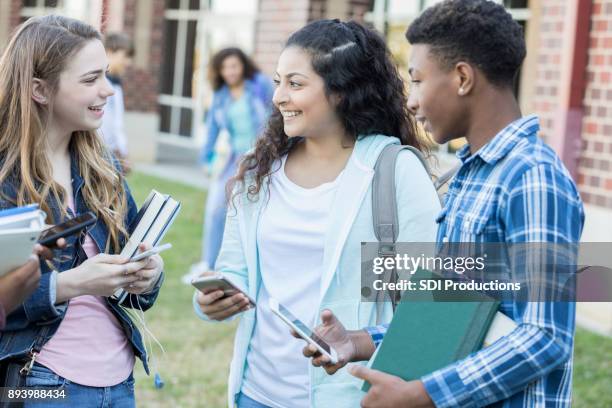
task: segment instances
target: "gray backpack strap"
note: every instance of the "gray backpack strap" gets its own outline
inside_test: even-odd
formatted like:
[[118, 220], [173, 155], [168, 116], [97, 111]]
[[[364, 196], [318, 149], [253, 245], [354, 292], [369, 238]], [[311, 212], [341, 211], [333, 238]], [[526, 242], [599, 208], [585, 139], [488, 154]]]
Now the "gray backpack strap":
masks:
[[[399, 226], [395, 180], [395, 170], [397, 157], [402, 150], [409, 150], [420, 160], [428, 175], [432, 176], [429, 165], [420, 151], [412, 146], [392, 144], [386, 146], [380, 154], [374, 168], [375, 172], [372, 184], [372, 202], [373, 224], [375, 235], [379, 243], [378, 256], [383, 257], [394, 257], [396, 253], [395, 243], [399, 234]], [[456, 173], [461, 166], [457, 165], [438, 178], [433, 185], [437, 191], [449, 181]], [[376, 321], [378, 325], [382, 316], [382, 309], [385, 294], [378, 291], [376, 296], [377, 310]], [[385, 275], [382, 278], [389, 282], [397, 282], [398, 278], [397, 271], [391, 270], [389, 276]], [[394, 310], [400, 298], [395, 296], [395, 292], [390, 291], [389, 295], [391, 299], [393, 310]], [[443, 198], [439, 195], [440, 201], [442, 205]]]
[[375, 235], [379, 242], [384, 243], [395, 243], [399, 233], [399, 228], [395, 182], [395, 170], [397, 157], [402, 150], [410, 150], [420, 160], [428, 174], [431, 174], [429, 167], [421, 152], [412, 146], [404, 145], [392, 144], [386, 146], [380, 154], [374, 168], [375, 173], [372, 188], [372, 202], [373, 222]]
[[[393, 144], [386, 146], [380, 154], [374, 167], [375, 171], [372, 188], [372, 202], [373, 224], [375, 235], [379, 243], [378, 252], [378, 257], [394, 257], [396, 253], [395, 243], [399, 234], [399, 227], [395, 181], [395, 170], [397, 157], [402, 150], [409, 150], [414, 153], [424, 166], [428, 174], [430, 174], [429, 167], [420, 151], [412, 146]], [[376, 320], [378, 325], [382, 317], [384, 298], [382, 291], [378, 291], [376, 296], [377, 310]], [[395, 282], [399, 279], [396, 270], [390, 270], [388, 276], [383, 277], [384, 281]], [[388, 291], [394, 311], [399, 300], [399, 296], [393, 291]]]

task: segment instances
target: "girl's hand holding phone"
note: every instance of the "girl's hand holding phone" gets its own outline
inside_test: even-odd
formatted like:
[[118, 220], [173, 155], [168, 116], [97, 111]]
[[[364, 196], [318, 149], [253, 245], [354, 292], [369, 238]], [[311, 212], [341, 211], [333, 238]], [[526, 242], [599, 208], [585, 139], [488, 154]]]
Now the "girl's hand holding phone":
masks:
[[[240, 313], [249, 309], [250, 301], [243, 293], [237, 293], [231, 296], [226, 296], [223, 290], [212, 288], [203, 291], [199, 289], [196, 300], [204, 314], [211, 320], [220, 321], [224, 320], [236, 314]], [[216, 275], [214, 271], [207, 271], [200, 276], [209, 276]]]
[[[151, 291], [158, 280], [163, 270], [164, 263], [163, 260], [159, 254], [154, 254], [140, 261], [144, 263], [144, 267], [136, 272], [135, 274], [139, 279], [130, 283], [123, 288], [128, 292], [134, 294], [142, 294]], [[141, 243], [139, 246], [141, 252], [144, 252], [152, 248], [150, 244]]]
[[99, 254], [88, 259], [77, 267], [58, 274], [57, 280], [56, 303], [62, 303], [72, 298], [83, 295], [106, 296], [111, 296], [117, 289], [126, 287], [142, 278], [137, 273], [146, 267], [151, 259], [146, 259], [136, 262], [131, 262], [126, 258], [120, 255]]

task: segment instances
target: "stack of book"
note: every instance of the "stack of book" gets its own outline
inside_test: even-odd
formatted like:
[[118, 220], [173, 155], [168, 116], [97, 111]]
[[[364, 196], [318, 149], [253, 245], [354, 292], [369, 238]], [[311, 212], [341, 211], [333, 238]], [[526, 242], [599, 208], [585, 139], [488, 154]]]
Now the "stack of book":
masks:
[[[168, 195], [152, 190], [139, 211], [136, 218], [130, 226], [130, 237], [120, 254], [130, 259], [139, 252], [138, 248], [141, 243], [146, 243], [155, 246], [160, 242], [178, 214], [181, 208], [181, 204]], [[118, 289], [112, 297], [120, 303], [127, 297], [128, 293], [122, 289]]]
[[45, 227], [46, 214], [40, 210], [37, 204], [33, 204], [0, 211], [0, 276], [24, 264], [28, 259], [42, 231]]

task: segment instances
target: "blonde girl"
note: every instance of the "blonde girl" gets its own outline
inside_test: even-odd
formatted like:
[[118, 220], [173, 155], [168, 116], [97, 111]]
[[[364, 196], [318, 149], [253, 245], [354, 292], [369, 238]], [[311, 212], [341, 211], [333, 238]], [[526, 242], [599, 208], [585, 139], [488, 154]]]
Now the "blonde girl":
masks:
[[[0, 209], [35, 202], [47, 213], [49, 224], [56, 224], [77, 214], [92, 210], [97, 216], [97, 223], [80, 236], [69, 238], [67, 247], [56, 252], [54, 262], [41, 264], [41, 276], [39, 288], [9, 316], [0, 340], [0, 360], [4, 368], [23, 367], [26, 387], [64, 387], [69, 397], [65, 402], [51, 401], [52, 406], [106, 406], [131, 407], [135, 405], [132, 373], [136, 357], [140, 357], [147, 370], [146, 357], [141, 336], [123, 307], [150, 308], [156, 299], [162, 279], [163, 260], [157, 255], [139, 262], [131, 262], [118, 255], [137, 212], [137, 208], [112, 156], [104, 147], [96, 131], [101, 125], [106, 99], [114, 93], [106, 78], [108, 63], [100, 34], [93, 27], [73, 19], [53, 15], [29, 19], [16, 30], [0, 60]], [[107, 298], [118, 288], [125, 288], [131, 295], [120, 305]], [[10, 377], [4, 376], [5, 386], [10, 387]], [[44, 407], [46, 403], [37, 403], [35, 407]]]

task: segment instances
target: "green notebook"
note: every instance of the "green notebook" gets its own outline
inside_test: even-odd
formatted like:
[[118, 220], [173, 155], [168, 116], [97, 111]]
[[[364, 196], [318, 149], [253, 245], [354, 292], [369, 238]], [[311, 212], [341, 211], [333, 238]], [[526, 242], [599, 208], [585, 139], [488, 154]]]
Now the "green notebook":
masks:
[[[494, 300], [459, 302], [423, 301], [422, 295], [414, 295], [406, 291], [399, 304], [383, 341], [373, 358], [371, 368], [400, 377], [408, 381], [417, 379], [465, 357], [480, 348], [500, 303]], [[476, 292], [468, 293], [470, 299], [487, 299]], [[365, 381], [361, 390], [368, 391], [370, 384]]]

